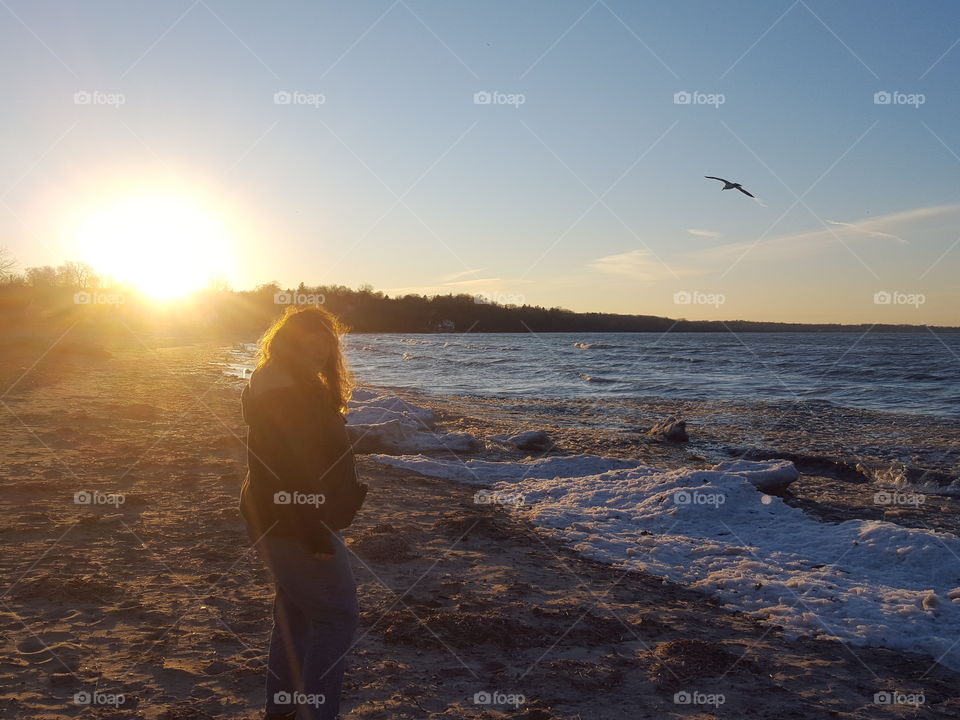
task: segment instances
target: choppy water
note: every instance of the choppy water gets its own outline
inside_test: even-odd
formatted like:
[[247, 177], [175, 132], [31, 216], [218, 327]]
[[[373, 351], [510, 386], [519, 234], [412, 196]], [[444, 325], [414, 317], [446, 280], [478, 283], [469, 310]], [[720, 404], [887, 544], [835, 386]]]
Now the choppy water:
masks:
[[520, 396], [559, 399], [574, 397], [618, 398], [644, 396], [715, 400], [820, 400], [851, 407], [960, 418], [960, 334], [898, 333], [864, 335], [859, 333], [671, 333], [666, 335], [642, 333], [555, 333], [547, 334], [359, 334], [346, 337], [348, 361], [362, 382], [429, 393], [475, 396]]

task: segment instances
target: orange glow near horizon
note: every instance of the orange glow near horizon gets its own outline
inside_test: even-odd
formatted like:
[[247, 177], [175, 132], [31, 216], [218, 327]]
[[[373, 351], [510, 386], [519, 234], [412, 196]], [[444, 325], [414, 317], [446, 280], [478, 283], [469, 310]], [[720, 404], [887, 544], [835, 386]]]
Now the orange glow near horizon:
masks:
[[229, 275], [233, 267], [234, 241], [221, 216], [182, 197], [169, 194], [128, 196], [103, 205], [85, 216], [73, 232], [72, 239], [79, 259], [89, 264], [97, 273], [118, 283], [131, 285], [156, 301], [174, 300], [206, 286], [212, 277]]

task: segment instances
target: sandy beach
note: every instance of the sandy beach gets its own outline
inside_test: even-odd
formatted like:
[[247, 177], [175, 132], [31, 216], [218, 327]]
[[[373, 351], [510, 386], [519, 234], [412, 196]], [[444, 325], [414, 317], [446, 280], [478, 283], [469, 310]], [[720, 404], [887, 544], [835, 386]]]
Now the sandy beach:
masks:
[[0, 1], [0, 45], [6, 56], [0, 200], [0, 720], [554, 720], [960, 720], [960, 204], [956, 192], [960, 144], [960, 2], [551, 0], [538, 2], [160, 0]]
[[[3, 537], [0, 684], [0, 714], [5, 718], [141, 718], [159, 720], [260, 717], [272, 588], [247, 541], [236, 503], [245, 468], [238, 378], [223, 374], [229, 346], [157, 337], [128, 339], [103, 347], [77, 343], [69, 333], [52, 348], [39, 342], [5, 346], [2, 376]], [[358, 585], [362, 615], [342, 697], [345, 716], [357, 720], [399, 718], [525, 718], [529, 720], [635, 718], [960, 718], [960, 676], [926, 655], [788, 635], [685, 585], [589, 560], [500, 506], [474, 502], [475, 487], [383, 465], [360, 454], [359, 469], [372, 491], [356, 523], [345, 532]], [[802, 474], [789, 501], [825, 521], [874, 516], [956, 532], [956, 498], [939, 498], [922, 508], [885, 511], [869, 505], [839, 464], [818, 474], [799, 457], [818, 449], [817, 428], [792, 422], [767, 444], [796, 453]], [[551, 454], [588, 453], [637, 458], [669, 468], [713, 461], [699, 450], [583, 426], [590, 407], [573, 403], [565, 415], [540, 418], [558, 444]], [[499, 403], [436, 397], [437, 432], [468, 432], [478, 437], [530, 429]], [[485, 444], [467, 455], [472, 458], [519, 460], [532, 453]], [[690, 430], [720, 445], [732, 437], [722, 423], [704, 422]], [[743, 438], [772, 430], [755, 418], [739, 417]], [[638, 429], [663, 416], [668, 408], [652, 406], [637, 419]], [[925, 440], [921, 426], [901, 431]], [[690, 417], [698, 408], [672, 406]]]

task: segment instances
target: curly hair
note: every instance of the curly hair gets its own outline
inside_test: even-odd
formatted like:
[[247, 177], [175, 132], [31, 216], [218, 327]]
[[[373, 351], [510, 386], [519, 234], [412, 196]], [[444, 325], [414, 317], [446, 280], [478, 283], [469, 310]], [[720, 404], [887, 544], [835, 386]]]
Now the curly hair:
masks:
[[[303, 306], [290, 305], [258, 341], [257, 369], [269, 363], [278, 363], [306, 390], [320, 389], [329, 399], [338, 412], [345, 413], [352, 393], [353, 380], [343, 355], [340, 339], [349, 329], [332, 313], [315, 305]], [[302, 337], [320, 333], [330, 343], [331, 349], [327, 363], [316, 375], [304, 373], [299, 363], [295, 362], [295, 357], [300, 351], [298, 343]]]

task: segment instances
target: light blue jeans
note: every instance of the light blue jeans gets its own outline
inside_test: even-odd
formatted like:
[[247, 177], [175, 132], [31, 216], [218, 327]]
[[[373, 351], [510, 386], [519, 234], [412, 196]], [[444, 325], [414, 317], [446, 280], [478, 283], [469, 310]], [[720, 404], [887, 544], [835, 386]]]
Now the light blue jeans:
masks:
[[339, 534], [334, 534], [335, 554], [317, 559], [299, 542], [284, 538], [263, 537], [255, 545], [262, 560], [273, 578], [276, 590], [273, 607], [273, 627], [270, 642], [266, 686], [266, 711], [270, 713], [297, 712], [297, 720], [336, 720], [339, 716], [340, 695], [346, 660], [358, 623], [359, 612], [355, 583], [346, 548]]

